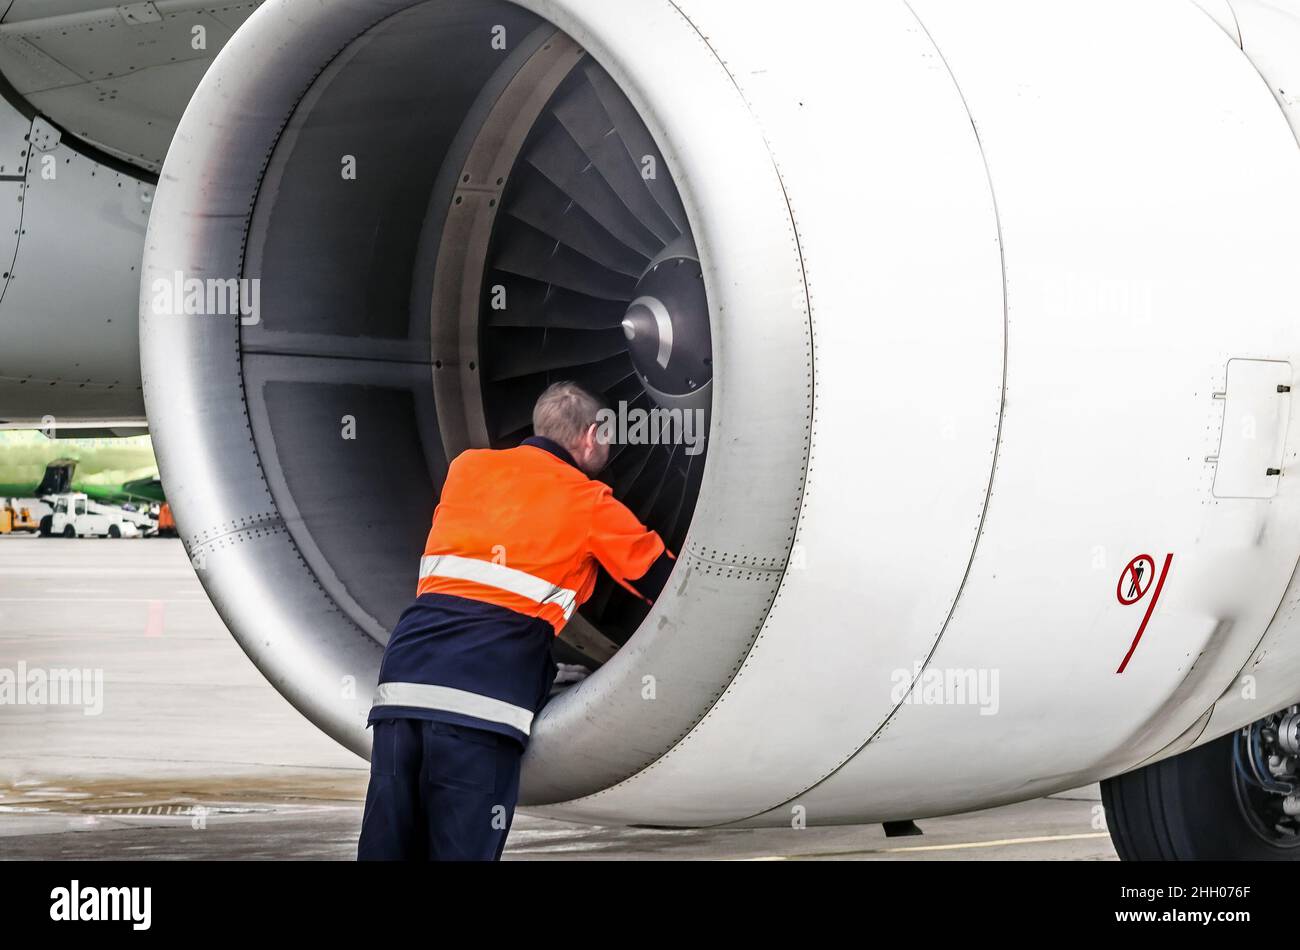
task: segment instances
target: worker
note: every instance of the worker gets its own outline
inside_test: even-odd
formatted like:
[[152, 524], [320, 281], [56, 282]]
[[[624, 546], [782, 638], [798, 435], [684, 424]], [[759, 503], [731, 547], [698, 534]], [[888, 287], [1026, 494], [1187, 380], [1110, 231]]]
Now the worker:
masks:
[[359, 860], [500, 860], [517, 801], [520, 765], [536, 714], [548, 698], [558, 669], [550, 653], [554, 639], [595, 587], [598, 565], [638, 598], [652, 602], [666, 582], [675, 558], [658, 534], [646, 528], [595, 476], [607, 465], [610, 447], [600, 436], [601, 401], [578, 385], [567, 381], [550, 386], [536, 402], [533, 418], [534, 435], [512, 450], [467, 450], [451, 463], [422, 558], [416, 599], [402, 614], [384, 651], [369, 724], [373, 728], [371, 772], [358, 849]]

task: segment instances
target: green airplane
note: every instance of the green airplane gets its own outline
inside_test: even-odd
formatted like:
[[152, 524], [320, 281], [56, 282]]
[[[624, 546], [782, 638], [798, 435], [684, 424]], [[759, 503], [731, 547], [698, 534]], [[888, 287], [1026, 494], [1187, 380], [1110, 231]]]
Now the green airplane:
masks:
[[50, 439], [40, 431], [0, 431], [0, 498], [38, 498], [69, 492], [81, 492], [98, 501], [115, 504], [130, 502], [160, 503], [165, 501], [150, 437]]

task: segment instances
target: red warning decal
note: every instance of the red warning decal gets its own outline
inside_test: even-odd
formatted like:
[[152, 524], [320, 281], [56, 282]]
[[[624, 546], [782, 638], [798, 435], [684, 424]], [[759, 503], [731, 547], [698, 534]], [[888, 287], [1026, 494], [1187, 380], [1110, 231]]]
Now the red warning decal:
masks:
[[1116, 589], [1117, 601], [1124, 606], [1131, 606], [1140, 602], [1154, 589], [1139, 627], [1128, 651], [1116, 672], [1122, 674], [1140, 643], [1159, 599], [1173, 559], [1173, 554], [1169, 553], [1157, 579], [1154, 559], [1145, 553], [1132, 559], [1121, 574]]

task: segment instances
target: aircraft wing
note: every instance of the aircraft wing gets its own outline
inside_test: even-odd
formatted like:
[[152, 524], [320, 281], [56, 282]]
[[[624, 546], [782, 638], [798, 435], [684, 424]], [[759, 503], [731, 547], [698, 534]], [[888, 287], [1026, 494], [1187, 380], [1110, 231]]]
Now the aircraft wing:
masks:
[[94, 0], [17, 0], [0, 6], [0, 384], [0, 424], [33, 424], [41, 428], [111, 421], [119, 425], [144, 423], [137, 323], [140, 265], [157, 175], [184, 109], [214, 57], [259, 2], [233, 3], [216, 7], [191, 0], [160, 0], [115, 6]]

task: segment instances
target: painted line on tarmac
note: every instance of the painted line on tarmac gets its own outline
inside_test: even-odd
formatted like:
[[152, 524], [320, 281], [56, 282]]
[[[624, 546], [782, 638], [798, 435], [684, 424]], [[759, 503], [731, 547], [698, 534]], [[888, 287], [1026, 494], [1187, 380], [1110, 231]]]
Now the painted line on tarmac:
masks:
[[775, 855], [738, 859], [749, 861], [772, 861], [795, 860], [810, 858], [831, 858], [873, 854], [893, 854], [948, 851], [1011, 846], [1015, 845], [1109, 838], [1109, 832], [1026, 837], [940, 845], [933, 845], [842, 851], [818, 852], [789, 855]]

